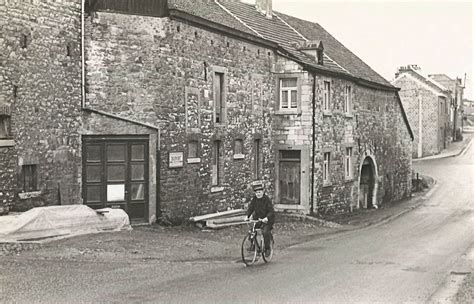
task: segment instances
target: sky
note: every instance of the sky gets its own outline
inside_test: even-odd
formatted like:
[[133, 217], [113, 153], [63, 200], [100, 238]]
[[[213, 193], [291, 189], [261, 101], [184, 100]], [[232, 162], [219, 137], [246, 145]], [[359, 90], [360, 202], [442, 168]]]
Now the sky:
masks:
[[[318, 23], [349, 49], [387, 80], [393, 80], [397, 67], [412, 64], [418, 65], [424, 74], [445, 74], [452, 78], [460, 77], [463, 82], [466, 74], [466, 88], [464, 94], [465, 98], [474, 100], [473, 35], [473, 24], [474, 0], [466, 0], [462, 1], [450, 0], [437, 1], [419, 0], [404, 1], [400, 0], [337, 0], [333, 1], [323, 0], [273, 0], [273, 10]], [[247, 3], [255, 3], [255, 0], [242, 0]]]

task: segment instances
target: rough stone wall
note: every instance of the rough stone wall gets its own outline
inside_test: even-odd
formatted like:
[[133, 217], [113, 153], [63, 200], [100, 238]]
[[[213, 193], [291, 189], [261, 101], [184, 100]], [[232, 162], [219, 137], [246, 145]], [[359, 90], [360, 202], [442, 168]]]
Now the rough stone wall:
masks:
[[439, 144], [439, 131], [440, 121], [438, 116], [439, 106], [438, 96], [433, 93], [433, 91], [428, 89], [414, 80], [407, 77], [403, 77], [397, 81], [394, 85], [401, 88], [399, 94], [405, 109], [414, 134], [414, 139], [412, 148], [413, 158], [418, 158], [418, 147], [420, 139], [419, 120], [419, 98], [421, 98], [422, 106], [422, 131], [421, 129], [422, 135], [422, 157], [436, 154], [440, 152], [441, 148]]
[[[359, 197], [359, 185], [360, 169], [366, 156], [370, 155], [375, 159], [378, 175], [377, 205], [381, 205], [385, 201], [394, 201], [409, 195], [411, 187], [411, 139], [407, 128], [402, 116], [401, 109], [395, 97], [395, 93], [365, 88], [345, 80], [317, 76], [317, 87], [316, 120], [318, 124], [316, 158], [317, 174], [315, 178], [315, 191], [318, 195], [315, 204], [319, 213], [327, 213], [346, 212], [353, 207], [357, 206]], [[331, 111], [323, 113], [322, 108], [324, 81], [331, 81], [331, 88], [332, 102]], [[321, 169], [325, 152], [331, 152], [330, 177], [331, 184], [323, 185]], [[352, 147], [353, 157], [352, 165], [353, 179], [346, 179], [344, 161], [346, 147]], [[344, 89], [346, 85], [350, 85], [352, 89], [352, 115], [345, 115], [344, 110]]]
[[[403, 119], [401, 108], [394, 92], [386, 92], [363, 88], [356, 88], [357, 115], [356, 120], [357, 147], [359, 154], [366, 150], [366, 154], [372, 154], [377, 162], [378, 180], [377, 205], [381, 205], [385, 202], [399, 200], [410, 195], [411, 191], [411, 162], [412, 144], [410, 135], [407, 127]], [[363, 157], [360, 157], [357, 161], [357, 168], [360, 168]]]
[[[6, 157], [2, 156], [0, 168], [11, 167], [12, 161], [15, 165], [16, 180], [20, 181], [22, 164], [37, 164], [39, 194], [35, 194], [35, 198], [17, 199], [15, 209], [22, 210], [39, 205], [71, 204], [80, 202], [79, 172], [77, 166], [80, 161], [80, 137], [78, 133], [80, 122], [81, 79], [80, 68], [80, 1], [66, 1], [45, 2], [35, 1], [7, 1], [0, 8], [0, 26], [2, 30], [0, 34], [0, 57], [3, 75], [0, 79], [0, 87], [5, 100], [12, 108], [11, 121], [15, 145]], [[16, 192], [22, 192], [22, 183], [17, 183], [14, 187]]]
[[[253, 178], [253, 145], [255, 138], [262, 141], [261, 178], [265, 180], [268, 194], [273, 194], [274, 158], [273, 145], [270, 139], [271, 131], [271, 116], [268, 109], [272, 107], [275, 80], [270, 71], [275, 56], [273, 52], [262, 47], [250, 44], [169, 19], [106, 13], [96, 13], [86, 19], [86, 32], [87, 106], [93, 108], [136, 120], [161, 126], [160, 201], [163, 218], [179, 222], [185, 217], [239, 207], [244, 199], [249, 197], [249, 185]], [[225, 73], [227, 104], [227, 125], [217, 126], [213, 121], [213, 71], [221, 71]], [[221, 140], [221, 165], [223, 169], [219, 187], [211, 187], [211, 148], [214, 140]], [[169, 169], [168, 152], [184, 152], [184, 167]], [[198, 161], [188, 163], [188, 145], [189, 140], [198, 140]], [[233, 148], [235, 138], [244, 141], [244, 159], [234, 159]]]
[[0, 207], [5, 207], [9, 209], [13, 206], [16, 190], [16, 151], [14, 146], [9, 146], [7, 147], [0, 147]]

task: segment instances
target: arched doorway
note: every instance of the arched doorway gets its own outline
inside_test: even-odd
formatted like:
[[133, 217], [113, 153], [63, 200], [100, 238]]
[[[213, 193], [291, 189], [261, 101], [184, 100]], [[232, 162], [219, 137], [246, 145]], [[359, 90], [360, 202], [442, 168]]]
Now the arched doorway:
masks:
[[377, 194], [378, 178], [377, 167], [374, 158], [371, 156], [366, 156], [361, 164], [360, 168], [359, 183], [359, 195], [358, 208], [377, 208]]

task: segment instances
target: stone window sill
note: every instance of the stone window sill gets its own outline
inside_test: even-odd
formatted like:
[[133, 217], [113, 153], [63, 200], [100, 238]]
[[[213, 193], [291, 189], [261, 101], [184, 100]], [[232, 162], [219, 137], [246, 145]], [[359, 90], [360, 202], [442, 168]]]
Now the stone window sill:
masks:
[[345, 113], [344, 116], [346, 118], [351, 118], [349, 119], [353, 118], [353, 114], [351, 113]]
[[210, 191], [212, 192], [210, 193], [215, 193], [222, 192], [224, 189], [224, 187], [220, 186], [212, 186]]
[[323, 111], [323, 116], [332, 116], [332, 112], [328, 110], [324, 110], [326, 111]]
[[12, 139], [0, 139], [0, 147], [4, 147], [15, 146], [15, 141]]
[[350, 183], [348, 182], [353, 182], [354, 181], [354, 177], [352, 176], [348, 177], [345, 177], [345, 182]]
[[245, 155], [243, 154], [234, 154], [233, 157], [233, 159], [244, 159], [245, 157]]
[[31, 198], [39, 197], [42, 193], [41, 191], [33, 191], [31, 192], [26, 192], [18, 193], [19, 198], [23, 200]]
[[301, 114], [301, 111], [298, 109], [284, 110], [280, 109], [275, 111], [275, 115], [296, 115]]
[[201, 158], [188, 158], [187, 161], [188, 164], [199, 163], [201, 162]]
[[328, 181], [327, 182], [323, 182], [323, 187], [328, 187], [332, 186], [332, 182]]
[[306, 210], [306, 208], [305, 207], [301, 205], [297, 205], [281, 204], [275, 204], [274, 207], [277, 210]]

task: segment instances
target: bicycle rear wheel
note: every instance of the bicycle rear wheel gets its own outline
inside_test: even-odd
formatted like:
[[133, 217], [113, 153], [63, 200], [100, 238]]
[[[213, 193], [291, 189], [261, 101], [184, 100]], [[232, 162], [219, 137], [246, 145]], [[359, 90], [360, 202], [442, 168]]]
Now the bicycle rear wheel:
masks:
[[[265, 252], [262, 254], [263, 260], [267, 263], [271, 261], [273, 257], [274, 251], [274, 243], [273, 236], [270, 242], [270, 252], [268, 256], [266, 256]], [[263, 249], [263, 246], [262, 247]]]
[[241, 252], [242, 260], [246, 266], [250, 266], [256, 262], [257, 258], [257, 253], [258, 247], [254, 240], [250, 238], [250, 235], [247, 235], [243, 240], [241, 248]]

